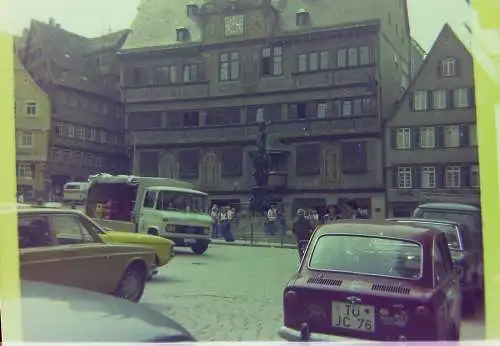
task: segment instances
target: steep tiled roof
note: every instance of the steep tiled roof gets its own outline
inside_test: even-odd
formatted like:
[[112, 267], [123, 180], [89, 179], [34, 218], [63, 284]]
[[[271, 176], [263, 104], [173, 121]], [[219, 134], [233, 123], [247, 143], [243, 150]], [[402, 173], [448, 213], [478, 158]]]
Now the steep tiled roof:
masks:
[[90, 52], [95, 52], [110, 49], [119, 49], [130, 30], [126, 29], [127, 30], [122, 30], [110, 33], [100, 37], [89, 39], [89, 42], [87, 52], [92, 53]]
[[97, 38], [90, 39], [65, 30], [59, 27], [35, 20], [32, 20], [31, 27], [31, 35], [35, 35], [41, 45], [43, 54], [50, 62], [50, 70], [54, 83], [93, 93], [103, 94], [118, 98], [119, 92], [108, 87], [104, 84], [101, 78], [94, 69], [90, 67], [86, 59], [86, 55], [90, 52], [115, 46], [123, 41], [124, 37], [128, 31], [122, 31]]
[[[144, 48], [165, 47], [180, 45], [176, 40], [176, 29], [183, 27], [189, 29], [191, 36], [190, 44], [200, 42], [201, 38], [200, 28], [195, 18], [187, 17], [187, 5], [195, 4], [201, 7], [213, 3], [222, 8], [220, 4], [225, 2], [226, 6], [230, 5], [230, 0], [143, 0], [137, 11], [137, 14], [131, 26], [131, 32], [121, 50], [131, 50]], [[387, 6], [398, 6], [399, 1], [391, 0], [353, 0], [338, 2], [331, 0], [271, 0], [271, 4], [279, 14], [281, 28], [286, 32], [296, 31], [296, 12], [305, 10], [310, 13], [311, 23], [312, 28], [318, 28], [358, 22], [363, 22], [383, 18], [387, 15]], [[402, 1], [403, 6], [406, 6], [406, 1]]]
[[131, 26], [131, 32], [122, 48], [123, 50], [147, 47], [168, 46], [178, 44], [176, 40], [176, 29], [182, 27], [187, 28], [190, 32], [190, 37], [192, 42], [199, 42], [201, 39], [201, 32], [197, 23], [191, 18], [187, 18], [186, 7], [189, 4], [195, 4], [201, 6], [207, 0], [144, 0], [138, 8], [138, 12]]

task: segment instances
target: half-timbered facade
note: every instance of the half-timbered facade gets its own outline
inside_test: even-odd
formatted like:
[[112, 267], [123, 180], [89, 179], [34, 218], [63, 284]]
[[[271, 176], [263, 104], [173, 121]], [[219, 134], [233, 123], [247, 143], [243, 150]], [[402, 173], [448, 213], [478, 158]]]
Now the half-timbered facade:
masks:
[[58, 193], [67, 181], [76, 180], [86, 180], [90, 174], [106, 171], [114, 173], [127, 172], [129, 168], [127, 153], [124, 137], [124, 119], [119, 87], [120, 77], [116, 55], [129, 31], [121, 31], [90, 39], [64, 30], [51, 18], [48, 23], [32, 20], [30, 28], [25, 34], [25, 46], [21, 53], [24, 66], [38, 85], [42, 87], [51, 99], [52, 119], [49, 146], [50, 147], [46, 175], [51, 182], [54, 192]]

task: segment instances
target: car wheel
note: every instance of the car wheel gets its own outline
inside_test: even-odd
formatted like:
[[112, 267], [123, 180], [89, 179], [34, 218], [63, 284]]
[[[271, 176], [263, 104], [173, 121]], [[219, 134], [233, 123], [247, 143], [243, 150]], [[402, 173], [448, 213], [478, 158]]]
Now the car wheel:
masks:
[[197, 243], [191, 246], [192, 251], [196, 254], [200, 255], [204, 253], [205, 253], [208, 248], [208, 243], [202, 242], [204, 243]]
[[130, 265], [126, 270], [118, 285], [115, 295], [118, 297], [129, 300], [135, 302], [139, 301], [143, 294], [147, 278], [147, 275], [144, 269], [139, 265]]

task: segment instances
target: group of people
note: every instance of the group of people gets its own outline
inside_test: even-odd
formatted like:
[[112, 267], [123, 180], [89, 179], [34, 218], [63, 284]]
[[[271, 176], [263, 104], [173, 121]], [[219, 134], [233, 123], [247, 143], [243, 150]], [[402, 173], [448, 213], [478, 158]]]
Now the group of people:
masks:
[[235, 209], [228, 206], [222, 207], [219, 208], [217, 204], [214, 204], [211, 209], [210, 214], [212, 218], [212, 233], [211, 235], [213, 239], [217, 239], [221, 236], [228, 242], [234, 242], [234, 237], [231, 231], [231, 225], [237, 215], [236, 214]]
[[[319, 212], [312, 210], [297, 209], [297, 215], [293, 223], [292, 231], [296, 239], [297, 246], [299, 253], [299, 257], [302, 259], [305, 249], [309, 241], [311, 235], [314, 230], [320, 223]], [[348, 200], [342, 205], [332, 205], [328, 206], [327, 211], [322, 220], [322, 223], [325, 224], [343, 219], [368, 219], [367, 215], [360, 210], [358, 203], [354, 200]]]

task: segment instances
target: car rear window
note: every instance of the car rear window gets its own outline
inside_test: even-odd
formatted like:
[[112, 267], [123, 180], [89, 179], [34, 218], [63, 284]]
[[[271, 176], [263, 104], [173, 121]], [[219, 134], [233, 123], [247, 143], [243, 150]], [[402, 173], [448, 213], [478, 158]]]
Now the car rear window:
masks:
[[354, 273], [365, 275], [382, 276], [416, 280], [422, 276], [422, 254], [421, 245], [414, 242], [392, 238], [375, 237], [354, 235], [324, 235], [319, 237], [313, 247], [311, 257], [309, 263], [309, 268], [313, 270], [328, 271], [334, 271]]

